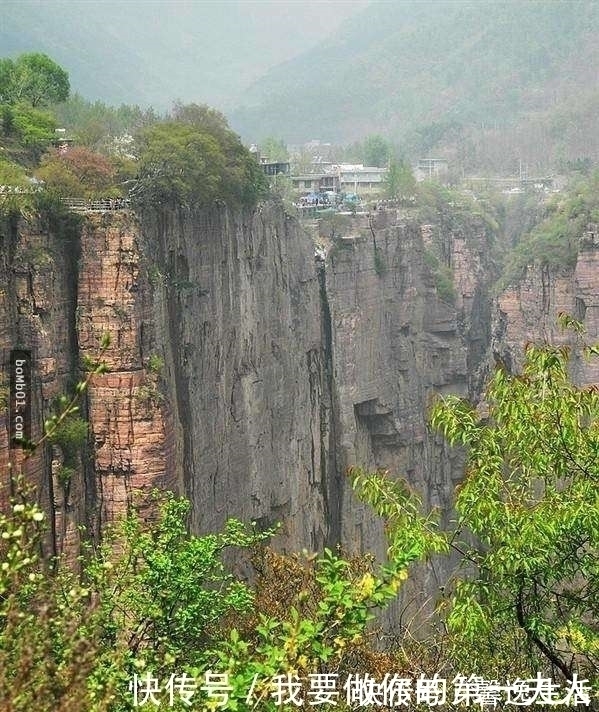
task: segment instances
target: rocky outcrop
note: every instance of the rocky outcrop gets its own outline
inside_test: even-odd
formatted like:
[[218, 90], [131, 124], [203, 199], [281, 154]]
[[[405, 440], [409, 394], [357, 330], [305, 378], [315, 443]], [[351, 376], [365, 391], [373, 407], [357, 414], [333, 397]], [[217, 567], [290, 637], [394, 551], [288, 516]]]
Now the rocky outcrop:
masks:
[[147, 216], [144, 226], [145, 243], [154, 277], [154, 309], [157, 341], [163, 346], [165, 373], [177, 442], [176, 465], [185, 494], [193, 501], [193, 527], [203, 531], [219, 528], [229, 516], [256, 521], [263, 527], [282, 522], [281, 541], [290, 546], [322, 547], [327, 535], [326, 511], [329, 473], [326, 462], [330, 433], [327, 427], [327, 399], [322, 340], [319, 285], [311, 241], [280, 208], [266, 206], [256, 212], [233, 215], [223, 207], [200, 213], [191, 211]]
[[[85, 521], [85, 501], [67, 503], [62, 493], [58, 491], [52, 473], [53, 450], [46, 444], [28, 458], [22, 450], [9, 448], [8, 421], [8, 366], [10, 349], [17, 348], [31, 349], [35, 365], [32, 392], [34, 416], [32, 423], [32, 439], [38, 441], [42, 435], [42, 422], [52, 411], [55, 398], [66, 391], [77, 364], [75, 317], [77, 294], [77, 261], [79, 256], [76, 223], [72, 219], [20, 221], [5, 218], [0, 229], [0, 265], [2, 289], [0, 293], [0, 344], [3, 354], [2, 408], [0, 412], [0, 505], [4, 508], [15, 491], [15, 478], [23, 475], [40, 503], [50, 513], [51, 533], [48, 540], [49, 553], [60, 553], [65, 546], [77, 547], [78, 524]], [[76, 486], [79, 491], [83, 490], [83, 468], [79, 468]]]
[[159, 376], [148, 367], [151, 356], [147, 326], [152, 323], [151, 296], [140, 267], [139, 230], [135, 216], [127, 211], [108, 214], [90, 214], [83, 218], [72, 216], [55, 217], [50, 221], [5, 221], [2, 233], [2, 269], [5, 286], [0, 303], [0, 337], [6, 365], [10, 349], [18, 346], [32, 350], [34, 362], [33, 389], [34, 413], [32, 438], [37, 442], [43, 437], [42, 422], [56, 410], [56, 397], [74, 392], [75, 383], [84, 378], [83, 361], [99, 357], [101, 336], [108, 333], [112, 342], [103, 357], [111, 372], [94, 378], [85, 397], [79, 403], [80, 412], [88, 421], [88, 442], [78, 449], [77, 466], [67, 480], [61, 474], [64, 455], [59, 445], [44, 441], [30, 457], [17, 449], [9, 449], [7, 409], [2, 407], [0, 434], [1, 500], [4, 507], [15, 487], [8, 473], [22, 471], [41, 505], [50, 514], [51, 534], [48, 540], [49, 553], [66, 553], [73, 558], [78, 552], [81, 524], [94, 534], [134, 504], [147, 509], [149, 491], [153, 488], [176, 488], [175, 468], [168, 466], [171, 440], [168, 429], [168, 408], [159, 388]]
[[[522, 363], [526, 342], [575, 345], [576, 340], [572, 332], [563, 330], [558, 323], [557, 317], [560, 312], [564, 312], [581, 321], [587, 332], [585, 339], [592, 343], [599, 337], [599, 254], [598, 227], [591, 225], [583, 237], [575, 266], [552, 271], [546, 267], [529, 266], [523, 278], [499, 294], [494, 308], [492, 348], [493, 354], [511, 370], [517, 370]], [[595, 360], [588, 361], [581, 357], [580, 350], [574, 349], [571, 362], [572, 375], [578, 383], [599, 383], [599, 366]]]
[[[492, 275], [486, 260], [489, 240], [483, 225], [473, 220], [459, 232], [449, 233], [434, 225], [420, 226], [391, 211], [367, 220], [353, 236], [338, 239], [326, 260], [327, 295], [331, 317], [333, 381], [335, 385], [337, 462], [341, 540], [361, 550], [384, 550], [380, 522], [373, 518], [369, 509], [357, 504], [352, 492], [343, 487], [343, 471], [351, 465], [387, 470], [405, 477], [422, 497], [426, 507], [439, 507], [449, 519], [454, 488], [462, 473], [461, 453], [451, 450], [427, 428], [427, 411], [436, 394], [453, 393], [475, 397], [479, 370], [485, 366], [484, 356], [489, 339], [488, 290]], [[440, 291], [428, 255], [434, 244], [444, 248], [437, 253], [453, 274], [454, 288], [452, 295]], [[424, 592], [433, 592], [445, 576], [445, 570], [430, 568], [419, 573], [413, 591], [420, 607]]]
[[91, 439], [91, 474], [87, 483], [88, 510], [97, 518], [96, 527], [115, 520], [132, 506], [138, 507], [144, 516], [151, 516], [153, 510], [150, 496], [153, 489], [179, 489], [180, 476], [172, 465], [174, 445], [169, 406], [163, 383], [163, 361], [154, 336], [152, 302], [147, 270], [142, 257], [140, 227], [134, 214], [127, 211], [89, 215], [82, 226], [76, 323], [80, 359], [98, 359], [102, 338], [107, 333], [111, 343], [101, 357], [110, 371], [106, 374], [94, 376], [87, 398]]

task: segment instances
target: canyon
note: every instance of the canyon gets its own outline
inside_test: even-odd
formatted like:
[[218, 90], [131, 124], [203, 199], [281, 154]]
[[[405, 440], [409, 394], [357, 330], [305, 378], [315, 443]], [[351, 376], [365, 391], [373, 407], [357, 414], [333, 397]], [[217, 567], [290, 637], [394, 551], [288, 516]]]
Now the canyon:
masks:
[[[517, 369], [526, 341], [571, 339], [556, 328], [556, 312], [565, 310], [585, 323], [591, 339], [599, 333], [599, 245], [593, 225], [584, 237], [575, 267], [553, 271], [531, 267], [518, 283], [495, 295], [497, 231], [475, 213], [423, 223], [405, 210], [390, 208], [348, 219], [344, 227], [319, 238], [275, 201], [252, 210], [231, 211], [222, 203], [205, 210], [179, 209], [117, 210], [74, 216], [5, 219], [1, 229], [0, 343], [6, 364], [13, 347], [33, 351], [33, 440], [39, 439], [57, 396], [71, 392], [82, 376], [82, 362], [97, 357], [104, 333], [111, 337], [103, 357], [109, 372], [93, 376], [80, 408], [88, 423], [88, 437], [71, 478], [59, 477], [64, 455], [56, 444], [45, 443], [29, 457], [10, 447], [6, 402], [0, 414], [0, 504], [5, 506], [16, 486], [9, 475], [21, 469], [50, 520], [49, 553], [77, 556], [83, 528], [94, 537], [134, 506], [145, 519], [156, 516], [152, 490], [174, 490], [192, 501], [191, 529], [196, 532], [216, 531], [232, 516], [264, 528], [281, 525], [274, 542], [279, 549], [318, 551], [341, 542], [347, 551], [384, 553], [383, 525], [352, 493], [345, 471], [353, 465], [405, 477], [428, 508], [437, 507], [448, 524], [455, 487], [463, 476], [463, 453], [449, 447], [427, 427], [427, 413], [435, 394], [456, 393], [479, 403], [487, 377], [497, 361]], [[419, 574], [418, 585], [431, 593], [447, 572], [431, 566]], [[580, 359], [572, 363], [579, 381], [598, 381], [599, 373]], [[454, 284], [442, 283], [443, 268]]]

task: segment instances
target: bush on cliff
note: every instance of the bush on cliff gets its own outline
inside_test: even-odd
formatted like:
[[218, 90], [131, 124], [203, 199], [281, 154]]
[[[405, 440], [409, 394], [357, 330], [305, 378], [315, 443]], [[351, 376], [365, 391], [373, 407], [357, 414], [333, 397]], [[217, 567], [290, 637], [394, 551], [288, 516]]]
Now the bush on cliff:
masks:
[[[411, 498], [408, 515], [394, 521], [389, 561], [384, 567], [369, 559], [346, 560], [327, 549], [321, 556], [285, 557], [263, 549], [255, 551], [275, 530], [263, 532], [230, 519], [222, 533], [197, 536], [188, 534], [189, 501], [156, 492], [156, 520], [144, 521], [133, 511], [104, 534], [103, 544], [85, 548], [77, 573], [62, 561], [45, 561], [40, 555], [45, 517], [17, 479], [9, 510], [0, 516], [0, 708], [14, 712], [132, 712], [144, 700], [163, 709], [187, 710], [186, 695], [206, 709], [216, 709], [226, 692], [228, 710], [279, 710], [271, 685], [274, 676], [310, 673], [326, 665], [332, 671], [350, 671], [359, 659], [373, 672], [392, 671], [393, 658], [373, 654], [364, 638], [373, 610], [393, 600], [410, 564], [438, 546], [440, 540], [429, 534]], [[45, 422], [45, 436], [30, 448], [35, 449], [45, 441], [57, 442], [67, 449], [86, 436], [77, 415], [77, 395], [60, 399], [61, 409]], [[226, 570], [222, 555], [229, 548], [254, 549], [258, 579], [253, 589]], [[93, 377], [107, 371], [100, 361], [88, 364], [88, 377], [77, 385], [76, 394], [83, 393]], [[226, 690], [209, 695], [201, 681], [228, 675]], [[355, 483], [360, 492], [376, 493], [366, 475], [356, 472]], [[103, 338], [101, 355], [108, 348], [109, 338]]]
[[61, 197], [70, 198], [102, 198], [120, 195], [120, 190], [115, 184], [116, 170], [111, 160], [102, 155], [82, 147], [74, 147], [65, 152], [55, 151], [47, 153], [42, 159], [40, 167], [36, 172], [36, 176], [44, 182], [46, 189]]
[[[467, 448], [466, 477], [456, 492], [456, 529], [448, 538], [451, 547], [462, 559], [457, 579], [445, 587], [439, 610], [449, 634], [432, 642], [444, 651], [444, 664], [455, 672], [471, 671], [485, 679], [535, 678], [537, 670], [566, 684], [577, 675], [596, 684], [599, 678], [599, 588], [597, 582], [599, 567], [599, 392], [595, 386], [581, 388], [572, 384], [568, 376], [569, 347], [531, 346], [527, 349], [523, 373], [512, 376], [500, 365], [489, 383], [485, 398], [489, 411], [482, 418], [471, 404], [453, 395], [438, 401], [433, 408], [431, 422], [452, 444]], [[381, 512], [390, 523], [410, 507], [410, 499], [401, 490], [383, 491], [384, 478], [377, 476], [381, 482], [378, 496], [387, 510]], [[561, 320], [581, 334], [581, 326], [565, 315]], [[599, 355], [598, 347], [587, 347], [587, 354]]]
[[528, 266], [536, 266], [552, 270], [572, 269], [576, 264], [579, 248], [585, 231], [590, 230], [595, 233], [599, 224], [599, 171], [589, 178], [576, 182], [565, 194], [556, 196], [547, 205], [545, 218], [535, 227], [522, 237], [520, 241], [508, 254], [505, 259], [505, 267], [497, 289], [503, 289], [523, 278]]
[[278, 710], [271, 681], [277, 675], [308, 675], [325, 667], [332, 674], [350, 673], [358, 660], [372, 673], [392, 672], [395, 658], [373, 653], [365, 628], [375, 609], [390, 603], [407, 574], [408, 565], [423, 555], [429, 535], [418, 527], [404, 528], [387, 565], [382, 567], [369, 558], [347, 560], [327, 549], [320, 557], [283, 556], [262, 548], [254, 553], [258, 579], [254, 589], [227, 572], [221, 558], [230, 547], [249, 549], [271, 536], [273, 531], [260, 533], [231, 519], [222, 533], [196, 537], [187, 533], [188, 501], [163, 494], [157, 522], [145, 523], [133, 513], [107, 534], [102, 545], [82, 556], [80, 576], [63, 566], [51, 569], [38, 556], [45, 516], [18, 494], [8, 514], [0, 517], [0, 707], [11, 712], [131, 712], [152, 684], [161, 709], [187, 709], [176, 687], [170, 689], [176, 699], [169, 705], [168, 681], [175, 676], [199, 683], [193, 689], [193, 703], [213, 710], [220, 697], [200, 689], [206, 674], [227, 674], [227, 710]]
[[139, 160], [139, 180], [135, 197], [144, 204], [206, 206], [218, 199], [233, 206], [246, 205], [251, 206], [266, 195], [268, 183], [257, 161], [241, 143], [238, 136], [228, 128], [225, 118], [218, 112], [203, 106], [176, 106], [172, 118], [149, 127], [138, 134]]

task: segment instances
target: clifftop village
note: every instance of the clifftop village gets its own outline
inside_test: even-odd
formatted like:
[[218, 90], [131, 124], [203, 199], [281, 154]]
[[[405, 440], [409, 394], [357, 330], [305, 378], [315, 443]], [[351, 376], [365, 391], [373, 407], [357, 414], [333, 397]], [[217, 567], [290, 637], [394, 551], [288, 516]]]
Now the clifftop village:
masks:
[[[404, 206], [415, 202], [415, 184], [424, 181], [433, 181], [449, 185], [452, 181], [450, 162], [446, 158], [430, 157], [421, 158], [411, 164], [401, 161], [389, 161], [385, 167], [335, 161], [333, 145], [315, 140], [300, 146], [287, 146], [288, 159], [275, 161], [263, 154], [255, 143], [249, 149], [259, 163], [274, 189], [294, 205], [301, 217], [314, 217], [320, 212], [361, 213], [399, 199]], [[491, 186], [507, 195], [518, 195], [530, 190], [544, 193], [559, 192], [562, 182], [559, 177], [529, 177], [525, 167], [520, 163], [518, 172], [510, 177], [462, 177], [461, 191], [474, 197], [478, 191]], [[127, 198], [108, 198], [89, 200], [74, 197], [62, 199], [69, 208], [78, 211], [119, 209], [130, 205]], [[132, 153], [134, 138], [128, 134], [113, 138], [113, 150], [116, 155], [135, 160], [136, 156]], [[76, 145], [76, 140], [67, 136], [65, 128], [58, 128], [52, 143], [59, 153], [66, 153]], [[0, 194], [18, 192], [32, 192], [39, 188], [40, 180], [31, 177], [29, 188], [0, 185]], [[392, 164], [396, 171], [395, 178], [391, 178]]]
[[[319, 149], [330, 149], [330, 144], [322, 144], [318, 141], [313, 141], [303, 146], [289, 146], [289, 152], [292, 158], [307, 154], [312, 156], [310, 162], [303, 161], [303, 170], [291, 169], [300, 161], [271, 161], [265, 156], [261, 155], [259, 147], [254, 143], [250, 149], [260, 163], [265, 173], [275, 185], [281, 178], [287, 181], [288, 188], [295, 206], [302, 211], [312, 213], [316, 210], [343, 210], [354, 211], [362, 207], [363, 203], [379, 200], [388, 197], [386, 188], [387, 184], [388, 167], [366, 166], [360, 163], [338, 163], [325, 156], [319, 154]], [[448, 163], [445, 159], [428, 158], [419, 160], [412, 170], [416, 181], [436, 179], [442, 180], [447, 173]]]
[[[315, 140], [301, 146], [289, 146], [290, 160], [273, 161], [261, 154], [259, 146], [253, 144], [250, 148], [274, 186], [285, 182], [287, 194], [301, 214], [312, 216], [318, 211], [356, 212], [390, 198], [388, 175], [389, 167], [366, 166], [361, 163], [348, 163], [336, 162], [325, 154], [330, 153], [331, 145]], [[531, 189], [542, 192], [555, 192], [557, 181], [552, 177], [529, 177], [525, 168], [520, 164], [518, 174], [512, 177], [479, 178], [471, 177], [464, 182], [470, 194], [490, 184], [507, 195], [517, 195]], [[409, 166], [412, 182], [433, 181], [448, 182], [450, 166], [446, 158], [425, 157], [419, 159]], [[402, 201], [409, 202], [411, 196], [401, 195]], [[305, 160], [306, 155], [311, 156], [309, 161]]]

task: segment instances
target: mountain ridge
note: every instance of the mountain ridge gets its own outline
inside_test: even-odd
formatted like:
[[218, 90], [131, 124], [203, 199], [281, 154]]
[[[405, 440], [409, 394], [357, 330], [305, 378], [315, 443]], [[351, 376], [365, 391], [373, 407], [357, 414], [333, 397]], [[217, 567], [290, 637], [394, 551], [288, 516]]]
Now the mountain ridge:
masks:
[[456, 122], [465, 127], [511, 126], [538, 113], [567, 105], [576, 94], [576, 104], [598, 90], [595, 40], [599, 24], [599, 4], [585, 0], [546, 2], [473, 2], [466, 0], [448, 3], [401, 1], [394, 3], [375, 3], [347, 21], [332, 39], [271, 70], [245, 92], [242, 106], [230, 114], [232, 125], [245, 137], [255, 139], [270, 133], [280, 134], [284, 130], [289, 141], [298, 142], [315, 137], [340, 142], [354, 141], [370, 131], [382, 132], [398, 142], [406, 141], [414, 131], [434, 122]]

